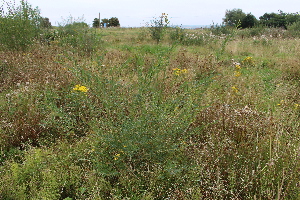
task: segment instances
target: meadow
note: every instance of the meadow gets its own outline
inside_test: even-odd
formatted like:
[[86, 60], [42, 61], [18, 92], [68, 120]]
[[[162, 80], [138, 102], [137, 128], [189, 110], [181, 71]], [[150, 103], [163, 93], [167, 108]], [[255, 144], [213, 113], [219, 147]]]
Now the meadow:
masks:
[[221, 27], [191, 30], [176, 28], [164, 28], [164, 37], [156, 41], [148, 27], [138, 28], [115, 28], [97, 29], [69, 26], [46, 30], [30, 43], [15, 43], [2, 41], [0, 53], [0, 199], [149, 199], [300, 199], [300, 60], [300, 37], [286, 30], [260, 27], [241, 30]]

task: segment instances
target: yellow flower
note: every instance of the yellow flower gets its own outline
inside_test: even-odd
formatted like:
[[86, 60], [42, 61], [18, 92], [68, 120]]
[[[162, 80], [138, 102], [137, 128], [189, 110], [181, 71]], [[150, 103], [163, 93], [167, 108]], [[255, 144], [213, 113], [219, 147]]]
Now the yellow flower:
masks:
[[253, 64], [254, 62], [252, 57], [246, 57], [242, 62], [245, 64]]
[[280, 103], [276, 104], [279, 106], [283, 104], [284, 102], [284, 100], [281, 100]]
[[77, 91], [85, 93], [87, 93], [89, 89], [87, 87], [79, 85], [75, 85], [75, 88], [74, 86], [73, 91]]
[[300, 105], [298, 104], [296, 104], [294, 105], [295, 109], [296, 109], [300, 108]]
[[181, 73], [187, 73], [187, 69], [183, 69], [182, 71], [181, 69]]
[[182, 69], [182, 70], [178, 68], [174, 68], [173, 71], [174, 71], [174, 75], [179, 76], [179, 75], [187, 73], [187, 69]]
[[241, 72], [239, 71], [235, 71], [235, 72], [234, 76], [237, 77], [241, 76]]
[[241, 66], [239, 65], [235, 65], [235, 66], [237, 70], [241, 69]]
[[233, 86], [234, 87], [231, 87], [233, 92], [237, 93], [238, 91], [237, 87]]
[[114, 160], [118, 160], [121, 155], [120, 154], [116, 154], [114, 157]]

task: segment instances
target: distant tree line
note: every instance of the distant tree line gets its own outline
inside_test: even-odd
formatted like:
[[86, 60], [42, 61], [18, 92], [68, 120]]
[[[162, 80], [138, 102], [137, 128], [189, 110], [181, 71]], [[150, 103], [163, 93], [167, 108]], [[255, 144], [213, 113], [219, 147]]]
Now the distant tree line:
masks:
[[256, 17], [250, 13], [247, 14], [242, 11], [242, 9], [234, 9], [230, 10], [226, 10], [225, 16], [223, 19], [223, 23], [227, 26], [234, 26], [238, 28], [250, 28], [259, 25], [263, 25], [269, 27], [278, 28], [278, 27], [282, 28], [287, 29], [287, 27], [295, 23], [299, 23], [300, 21], [300, 14], [298, 13], [286, 13], [280, 10], [279, 9], [279, 13], [266, 13], [263, 15], [258, 18], [260, 19], [256, 19]]
[[93, 27], [95, 28], [99, 27], [99, 22], [100, 24], [103, 28], [105, 23], [106, 25], [106, 27], [119, 27], [120, 25], [119, 19], [117, 17], [113, 17], [109, 19], [104, 18], [103, 20], [102, 18], [100, 23], [99, 18], [95, 18], [93, 22]]

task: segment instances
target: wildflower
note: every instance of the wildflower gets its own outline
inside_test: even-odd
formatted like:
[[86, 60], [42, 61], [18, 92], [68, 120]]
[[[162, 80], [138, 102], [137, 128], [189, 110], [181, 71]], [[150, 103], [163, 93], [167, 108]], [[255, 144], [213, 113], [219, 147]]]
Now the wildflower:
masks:
[[280, 103], [276, 104], [279, 106], [283, 104], [284, 102], [284, 100], [281, 100]]
[[235, 93], [239, 92], [238, 91], [237, 87], [233, 86], [232, 88], [231, 86], [232, 91]]
[[294, 104], [295, 109], [299, 109], [300, 107], [300, 105], [298, 104]]
[[234, 76], [237, 77], [241, 76], [241, 72], [239, 71], [235, 71], [235, 72]]
[[120, 154], [116, 154], [114, 157], [114, 160], [118, 160], [121, 155]]
[[248, 62], [252, 60], [252, 57], [246, 57], [243, 62]]
[[241, 66], [237, 64], [235, 66], [237, 70], [240, 70], [241, 68]]
[[183, 74], [187, 73], [187, 69], [183, 69], [175, 68], [173, 70], [175, 75], [178, 76], [182, 74]]
[[75, 85], [75, 88], [74, 86], [73, 91], [77, 91], [85, 93], [87, 93], [89, 89], [87, 87], [79, 85]]
[[242, 62], [242, 63], [247, 64], [253, 64], [254, 62], [253, 63], [253, 58], [248, 56], [248, 57], [245, 58]]

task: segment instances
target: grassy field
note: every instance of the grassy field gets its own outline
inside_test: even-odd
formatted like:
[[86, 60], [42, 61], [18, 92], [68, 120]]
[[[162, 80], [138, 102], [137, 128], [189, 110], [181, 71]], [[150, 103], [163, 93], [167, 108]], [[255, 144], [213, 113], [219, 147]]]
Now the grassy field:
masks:
[[147, 28], [71, 29], [50, 30], [30, 45], [20, 49], [2, 45], [0, 55], [0, 199], [199, 199], [300, 199], [300, 60], [300, 39], [280, 29], [257, 28], [241, 30], [216, 28], [201, 30], [186, 30], [178, 28], [168, 28], [160, 41], [153, 40]]

